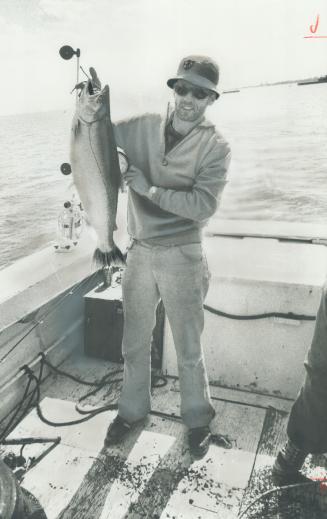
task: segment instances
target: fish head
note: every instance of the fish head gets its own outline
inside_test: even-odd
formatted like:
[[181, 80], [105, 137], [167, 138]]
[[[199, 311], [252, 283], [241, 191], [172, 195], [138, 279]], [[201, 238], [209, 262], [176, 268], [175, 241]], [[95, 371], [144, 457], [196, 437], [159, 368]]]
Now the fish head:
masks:
[[101, 119], [107, 115], [109, 111], [109, 88], [106, 84], [102, 90], [95, 89], [90, 79], [85, 84], [78, 99], [77, 112], [78, 116], [86, 123], [91, 123]]

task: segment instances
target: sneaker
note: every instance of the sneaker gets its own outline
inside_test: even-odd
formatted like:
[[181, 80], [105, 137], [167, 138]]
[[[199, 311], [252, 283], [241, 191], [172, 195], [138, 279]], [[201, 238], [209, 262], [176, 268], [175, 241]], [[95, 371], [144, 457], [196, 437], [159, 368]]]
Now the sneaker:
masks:
[[195, 458], [200, 459], [204, 457], [208, 451], [210, 442], [210, 438], [211, 434], [209, 426], [202, 427], [192, 428], [188, 430], [188, 439], [189, 447], [191, 455]]
[[300, 483], [307, 483], [312, 482], [312, 480], [303, 475], [300, 471], [292, 465], [288, 463], [283, 456], [281, 452], [279, 452], [276, 459], [272, 469], [272, 475], [273, 483], [277, 486], [285, 486]]
[[131, 431], [132, 425], [127, 422], [117, 414], [115, 418], [108, 428], [106, 436], [103, 444], [107, 447], [111, 445], [114, 445], [118, 443]]

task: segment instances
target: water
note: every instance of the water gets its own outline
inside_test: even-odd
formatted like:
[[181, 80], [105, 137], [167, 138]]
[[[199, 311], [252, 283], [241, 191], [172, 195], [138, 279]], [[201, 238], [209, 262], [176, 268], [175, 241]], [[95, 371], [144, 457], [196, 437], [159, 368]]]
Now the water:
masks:
[[222, 131], [231, 144], [233, 155], [231, 171], [231, 180], [226, 190], [224, 200], [218, 216], [226, 218], [239, 219], [277, 220], [295, 222], [323, 223], [326, 217], [327, 197], [326, 189], [327, 159], [326, 139], [327, 135], [327, 84], [305, 86], [287, 85], [243, 90], [238, 94], [229, 94], [225, 96], [220, 115]]
[[[327, 127], [327, 84], [313, 85], [299, 87], [293, 84], [272, 87], [245, 89], [238, 93], [224, 95], [211, 111], [209, 116], [231, 144], [233, 157], [230, 172], [230, 181], [225, 191], [221, 206], [214, 218], [269, 220], [300, 222], [323, 223], [326, 217], [327, 197], [326, 183], [327, 149], [326, 145]], [[71, 114], [65, 111], [0, 117], [0, 144], [1, 189], [0, 194], [0, 236], [1, 242], [0, 267], [7, 265], [55, 240], [57, 217], [63, 203], [71, 193], [71, 178], [62, 176], [59, 169], [61, 163], [69, 161], [69, 131]]]
[[69, 130], [69, 114], [54, 112], [48, 113], [18, 115], [1, 117], [0, 136], [0, 156], [1, 178], [0, 205], [0, 237], [1, 243], [0, 266], [6, 265], [44, 246], [50, 241], [56, 238], [57, 217], [63, 203], [69, 194], [69, 186], [71, 179], [62, 175], [59, 169], [61, 162], [68, 162]]

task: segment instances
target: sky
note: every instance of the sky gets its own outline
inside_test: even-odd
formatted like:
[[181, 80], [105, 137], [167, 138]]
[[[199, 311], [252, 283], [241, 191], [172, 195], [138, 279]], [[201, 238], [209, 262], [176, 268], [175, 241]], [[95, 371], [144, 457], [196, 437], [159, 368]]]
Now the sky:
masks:
[[[180, 59], [190, 54], [208, 54], [220, 64], [220, 90], [261, 83], [303, 78], [327, 74], [327, 38], [303, 38], [311, 34], [309, 25], [314, 25], [319, 14], [319, 23], [315, 35], [327, 35], [327, 0], [0, 0], [0, 59], [2, 74], [0, 104], [0, 115], [70, 108], [75, 98], [70, 93], [76, 82], [76, 58], [66, 62], [59, 55], [59, 48], [66, 44], [81, 50], [81, 64], [85, 69], [94, 66], [103, 82], [110, 85], [112, 96], [120, 101], [120, 106], [131, 105], [141, 109], [155, 99], [167, 95], [166, 79], [175, 74]], [[80, 81], [85, 76], [80, 73]]]

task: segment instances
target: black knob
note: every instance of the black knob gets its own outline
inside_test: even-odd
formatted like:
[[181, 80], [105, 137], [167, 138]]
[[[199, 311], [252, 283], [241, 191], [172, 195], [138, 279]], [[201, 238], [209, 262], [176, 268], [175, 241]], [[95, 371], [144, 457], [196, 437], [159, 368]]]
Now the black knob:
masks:
[[70, 164], [68, 163], [63, 163], [60, 167], [60, 169], [62, 173], [62, 174], [67, 175], [71, 174], [72, 170]]
[[73, 56], [75, 53], [78, 58], [80, 55], [80, 49], [77, 49], [75, 52], [74, 50], [71, 46], [67, 45], [60, 47], [59, 53], [62, 58], [66, 60], [70, 60]]

